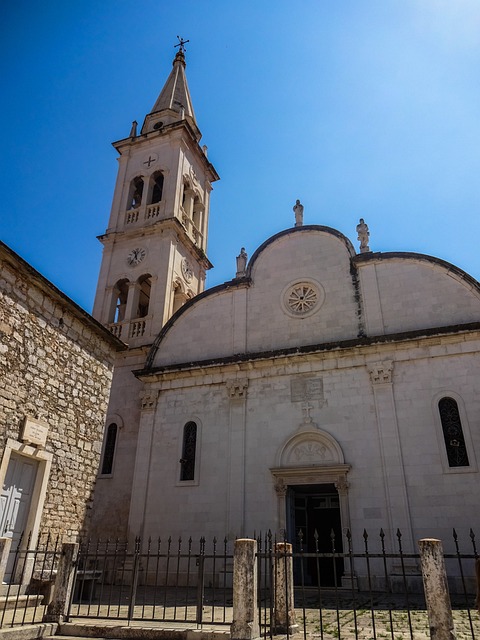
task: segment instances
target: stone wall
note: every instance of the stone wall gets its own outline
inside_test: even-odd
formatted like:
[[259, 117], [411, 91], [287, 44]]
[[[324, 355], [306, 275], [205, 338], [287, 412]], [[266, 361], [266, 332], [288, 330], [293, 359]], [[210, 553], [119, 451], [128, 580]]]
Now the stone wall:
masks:
[[3, 451], [8, 438], [19, 441], [25, 416], [30, 416], [47, 424], [48, 428], [45, 450], [53, 455], [40, 528], [40, 533], [50, 532], [66, 538], [76, 537], [86, 525], [93, 497], [93, 493], [102, 447], [103, 432], [115, 352], [121, 345], [88, 315], [12, 252], [2, 245], [0, 249], [1, 265], [0, 288], [0, 405], [0, 441]]

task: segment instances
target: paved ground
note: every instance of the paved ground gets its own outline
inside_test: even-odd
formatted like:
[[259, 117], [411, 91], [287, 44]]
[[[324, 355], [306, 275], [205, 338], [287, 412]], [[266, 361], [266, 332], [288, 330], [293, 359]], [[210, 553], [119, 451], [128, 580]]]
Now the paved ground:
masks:
[[[292, 640], [355, 640], [409, 640], [429, 640], [430, 636], [427, 614], [423, 608], [416, 608], [416, 603], [411, 601], [411, 611], [398, 607], [394, 597], [375, 602], [376, 608], [372, 612], [367, 601], [356, 601], [356, 608], [352, 608], [347, 601], [333, 608], [330, 602], [323, 603], [322, 608], [295, 609], [297, 629], [291, 635]], [[201, 630], [207, 635], [213, 631], [228, 633], [232, 615], [232, 608], [204, 606], [203, 611], [203, 623], [199, 626], [195, 621], [197, 610], [194, 606], [158, 607], [143, 605], [135, 608], [135, 619], [127, 622], [128, 608], [124, 606], [112, 607], [97, 604], [93, 605], [78, 605], [71, 620], [79, 630], [78, 637], [82, 635], [81, 627], [112, 628], [148, 629]], [[453, 611], [456, 640], [480, 639], [480, 616], [477, 611], [464, 608], [457, 604]], [[43, 607], [31, 608], [24, 610], [10, 611], [5, 612], [3, 623], [4, 628], [17, 625], [42, 621]], [[265, 609], [261, 622], [262, 634], [269, 635], [269, 610]], [[89, 614], [97, 617], [81, 617]], [[277, 636], [280, 640], [285, 634]]]

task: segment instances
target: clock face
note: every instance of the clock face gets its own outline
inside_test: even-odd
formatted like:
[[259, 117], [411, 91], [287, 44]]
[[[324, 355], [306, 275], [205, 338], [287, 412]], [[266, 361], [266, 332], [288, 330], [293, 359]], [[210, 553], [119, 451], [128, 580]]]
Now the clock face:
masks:
[[129, 253], [127, 257], [127, 261], [130, 266], [135, 266], [139, 264], [144, 258], [146, 254], [146, 253], [145, 249], [141, 248], [135, 248]]
[[191, 282], [191, 281], [193, 277], [193, 272], [192, 268], [190, 264], [186, 258], [182, 259], [181, 267], [184, 278], [187, 282]]

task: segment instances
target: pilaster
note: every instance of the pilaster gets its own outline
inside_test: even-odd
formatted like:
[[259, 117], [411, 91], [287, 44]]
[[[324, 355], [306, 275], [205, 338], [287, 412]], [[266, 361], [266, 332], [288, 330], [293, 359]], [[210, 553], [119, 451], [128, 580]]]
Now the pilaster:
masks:
[[246, 420], [246, 409], [248, 378], [228, 380], [226, 387], [230, 403], [229, 414], [229, 464], [228, 497], [227, 530], [229, 535], [237, 537], [244, 535], [245, 517], [245, 442]]
[[377, 420], [378, 435], [384, 483], [387, 514], [391, 538], [392, 549], [397, 549], [398, 543], [396, 535], [397, 528], [402, 534], [402, 543], [406, 552], [413, 552], [413, 538], [402, 452], [392, 383], [394, 363], [390, 359], [380, 362], [372, 363], [368, 365], [373, 390]]
[[145, 518], [147, 506], [150, 475], [156, 410], [158, 399], [158, 391], [154, 390], [143, 393], [141, 399], [141, 410], [134, 470], [128, 525], [128, 538], [131, 540], [138, 536], [145, 537]]
[[381, 303], [378, 286], [376, 268], [376, 264], [360, 264], [359, 271], [361, 286], [366, 331], [368, 336], [381, 335], [385, 334]]

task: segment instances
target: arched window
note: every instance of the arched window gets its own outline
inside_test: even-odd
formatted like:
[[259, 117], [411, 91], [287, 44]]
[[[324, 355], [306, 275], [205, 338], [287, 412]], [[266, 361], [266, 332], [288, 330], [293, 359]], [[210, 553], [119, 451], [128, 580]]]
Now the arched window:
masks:
[[117, 425], [118, 424], [114, 423], [109, 424], [106, 432], [102, 463], [101, 470], [101, 475], [112, 475], [114, 457], [117, 437]]
[[192, 219], [193, 215], [193, 208], [194, 204], [195, 194], [194, 190], [185, 181], [183, 189], [182, 206], [184, 211], [188, 218]]
[[458, 467], [469, 466], [469, 461], [457, 402], [452, 397], [445, 397], [440, 400], [438, 405], [449, 467]]
[[159, 171], [153, 174], [152, 179], [152, 184], [153, 182], [151, 196], [149, 204], [154, 204], [160, 202], [162, 199], [163, 192], [164, 178], [163, 174]]
[[145, 275], [138, 279], [139, 290], [138, 297], [138, 301], [137, 318], [142, 318], [147, 316], [149, 311], [149, 307], [151, 290], [151, 275]]
[[172, 316], [179, 309], [184, 305], [187, 300], [187, 295], [186, 295], [180, 282], [176, 282], [174, 285], [173, 294], [173, 299]]
[[195, 474], [196, 440], [197, 442], [197, 426], [195, 422], [190, 421], [184, 426], [183, 435], [182, 457], [180, 461], [181, 466], [180, 479], [182, 481], [193, 481]]
[[114, 299], [115, 301], [109, 321], [115, 323], [122, 322], [125, 318], [125, 313], [128, 295], [129, 283], [128, 279], [124, 279], [117, 282], [114, 288]]
[[130, 187], [129, 199], [127, 205], [127, 210], [134, 209], [140, 207], [142, 199], [144, 186], [144, 179], [140, 176], [136, 176], [132, 181]]

